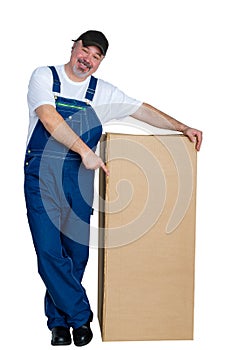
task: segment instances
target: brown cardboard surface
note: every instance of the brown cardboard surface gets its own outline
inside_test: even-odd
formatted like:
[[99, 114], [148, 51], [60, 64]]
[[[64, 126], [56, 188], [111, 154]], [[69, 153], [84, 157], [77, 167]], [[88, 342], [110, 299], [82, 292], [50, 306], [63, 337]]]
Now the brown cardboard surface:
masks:
[[98, 306], [98, 315], [103, 341], [146, 340], [164, 340], [193, 339], [194, 283], [196, 183], [196, 153], [194, 145], [186, 137], [179, 135], [146, 136], [142, 135], [126, 135], [109, 133], [102, 138], [101, 145], [101, 155], [105, 160], [110, 171], [110, 176], [106, 178], [101, 170], [100, 175], [99, 253]]

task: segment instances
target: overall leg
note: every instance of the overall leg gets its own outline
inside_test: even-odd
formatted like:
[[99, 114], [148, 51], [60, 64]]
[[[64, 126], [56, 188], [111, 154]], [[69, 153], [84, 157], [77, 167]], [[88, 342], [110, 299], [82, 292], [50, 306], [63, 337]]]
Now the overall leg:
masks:
[[[94, 177], [94, 173], [85, 169], [81, 163], [78, 167], [75, 163], [72, 166], [72, 162], [67, 162], [67, 166], [64, 169], [64, 182], [65, 202], [68, 203], [66, 210], [63, 210], [62, 227], [63, 237], [62, 235], [63, 246], [67, 254], [69, 255], [73, 262], [74, 269], [73, 269], [75, 277], [81, 282], [84, 273], [88, 258], [89, 252], [90, 215], [92, 209]], [[91, 341], [93, 335], [90, 326], [93, 316], [91, 311], [89, 317], [81, 327], [73, 327], [73, 340], [75, 345], [80, 346], [85, 345]]]
[[[88, 261], [89, 253], [90, 223], [90, 214], [92, 210], [93, 194], [93, 188], [94, 180], [93, 178], [94, 172], [88, 171], [82, 165], [70, 160], [65, 162], [63, 169], [63, 186], [64, 192], [61, 222], [61, 230], [62, 234], [61, 237], [64, 253], [72, 259], [73, 267], [73, 273], [75, 277], [81, 284], [85, 269]], [[82, 173], [82, 181], [79, 180]], [[86, 292], [83, 286], [83, 291], [86, 295]], [[92, 317], [92, 312], [90, 312], [90, 317]], [[88, 302], [87, 295], [85, 300]], [[72, 321], [76, 324], [75, 320]]]
[[[28, 211], [28, 218], [38, 259], [38, 270], [47, 288], [50, 298], [50, 308], [48, 308], [48, 325], [50, 329], [61, 324], [63, 327], [66, 319], [66, 326], [73, 326], [77, 327], [82, 325], [90, 315], [90, 307], [80, 282], [74, 277], [73, 270], [73, 263], [70, 257], [64, 256], [61, 239], [60, 228], [60, 211], [57, 205], [58, 198], [54, 198], [57, 191], [51, 187], [51, 183], [54, 183], [54, 177], [51, 182], [51, 174], [57, 173], [54, 164], [47, 164], [46, 169], [46, 176], [44, 176], [44, 184], [47, 188], [42, 190], [46, 192], [47, 201], [51, 194], [50, 204], [46, 203], [46, 211], [41, 196], [41, 182], [39, 182], [39, 163], [35, 159], [26, 170], [25, 179], [25, 194]], [[51, 309], [51, 300], [59, 313]], [[75, 325], [71, 322], [75, 318]]]

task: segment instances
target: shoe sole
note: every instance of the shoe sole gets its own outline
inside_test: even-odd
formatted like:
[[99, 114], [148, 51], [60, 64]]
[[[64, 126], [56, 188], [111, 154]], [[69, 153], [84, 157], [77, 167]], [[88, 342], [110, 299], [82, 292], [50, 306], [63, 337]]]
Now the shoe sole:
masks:
[[71, 345], [72, 341], [67, 342], [57, 343], [51, 341], [51, 345], [54, 346], [62, 346], [65, 345], [63, 346], [67, 345]]

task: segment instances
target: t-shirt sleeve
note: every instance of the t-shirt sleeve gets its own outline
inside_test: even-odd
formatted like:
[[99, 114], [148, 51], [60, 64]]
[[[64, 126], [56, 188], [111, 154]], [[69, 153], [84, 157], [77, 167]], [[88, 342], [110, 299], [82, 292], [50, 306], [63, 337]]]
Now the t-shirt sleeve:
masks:
[[125, 94], [125, 93], [115, 86], [103, 81], [98, 81], [99, 87], [97, 94], [96, 99], [98, 103], [95, 107], [97, 114], [101, 120], [103, 124], [113, 119], [119, 119], [127, 117], [135, 113], [142, 104], [142, 102]]
[[35, 113], [35, 109], [42, 105], [47, 104], [53, 105], [55, 108], [55, 103], [54, 96], [52, 90], [52, 74], [49, 68], [47, 67], [40, 67], [36, 69], [35, 69], [31, 76], [29, 83], [27, 97], [29, 109], [31, 114]]

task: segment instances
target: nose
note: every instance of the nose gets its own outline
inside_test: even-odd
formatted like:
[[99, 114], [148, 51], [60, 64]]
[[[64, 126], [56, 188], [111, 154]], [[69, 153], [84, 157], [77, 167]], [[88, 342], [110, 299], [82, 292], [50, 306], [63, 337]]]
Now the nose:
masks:
[[84, 59], [88, 61], [90, 64], [91, 58], [91, 54], [89, 53], [85, 53], [84, 55]]

